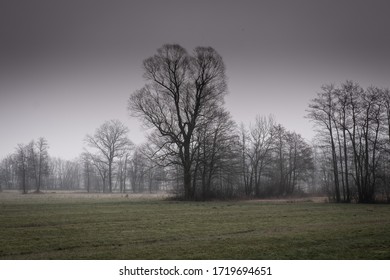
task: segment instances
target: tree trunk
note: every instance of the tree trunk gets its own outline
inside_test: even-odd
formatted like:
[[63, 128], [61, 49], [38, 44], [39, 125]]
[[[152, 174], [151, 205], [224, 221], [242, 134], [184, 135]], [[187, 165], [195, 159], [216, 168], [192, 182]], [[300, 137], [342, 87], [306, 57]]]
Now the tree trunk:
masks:
[[194, 194], [191, 187], [191, 177], [192, 179], [191, 173], [191, 169], [186, 166], [185, 165], [184, 172], [184, 199], [187, 200], [191, 200], [194, 198]]
[[344, 121], [343, 136], [344, 154], [344, 160], [345, 178], [346, 196], [346, 202], [350, 202], [351, 201], [349, 183], [348, 165], [348, 161], [347, 144], [346, 137], [345, 122], [345, 118], [344, 116]]
[[339, 128], [338, 128], [335, 123], [336, 135], [337, 133], [337, 139], [339, 151], [339, 158], [341, 178], [343, 195], [343, 200], [345, 203], [346, 199], [346, 191], [345, 180], [345, 176], [346, 176], [343, 171], [344, 169], [343, 165], [343, 161], [342, 156], [343, 156], [342, 149], [341, 141], [340, 137]]
[[184, 189], [184, 199], [187, 200], [192, 200], [195, 198], [195, 194], [192, 185], [191, 163], [190, 143], [189, 139], [189, 137], [187, 141], [186, 140], [183, 146], [184, 150], [183, 161], [183, 171], [184, 179], [183, 177]]
[[26, 173], [25, 169], [23, 169], [22, 176], [22, 182], [23, 190], [23, 194], [27, 194], [27, 190], [26, 179]]
[[109, 188], [109, 192], [112, 193], [112, 161], [110, 161], [108, 167], [108, 180]]
[[335, 186], [335, 191], [336, 201], [339, 202], [340, 202], [340, 191], [339, 186], [338, 173], [337, 156], [336, 151], [333, 134], [332, 126], [331, 122], [332, 122], [330, 115], [329, 116], [329, 132], [331, 140], [332, 159], [333, 165], [334, 182]]

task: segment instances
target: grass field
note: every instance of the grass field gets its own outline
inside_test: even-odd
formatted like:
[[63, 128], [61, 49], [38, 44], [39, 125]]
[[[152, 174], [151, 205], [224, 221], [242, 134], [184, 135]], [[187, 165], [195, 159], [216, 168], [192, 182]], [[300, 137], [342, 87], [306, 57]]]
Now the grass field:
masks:
[[13, 194], [2, 192], [0, 196], [0, 259], [390, 259], [390, 205], [365, 205], [320, 203], [307, 200], [298, 202], [288, 201], [188, 202], [166, 201], [160, 197], [138, 196], [127, 198], [120, 195], [55, 194]]

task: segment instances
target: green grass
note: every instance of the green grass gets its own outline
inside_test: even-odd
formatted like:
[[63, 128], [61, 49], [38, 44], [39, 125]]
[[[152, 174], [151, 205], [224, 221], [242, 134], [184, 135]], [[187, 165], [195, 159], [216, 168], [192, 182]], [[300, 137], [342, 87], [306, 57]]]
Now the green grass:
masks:
[[368, 205], [301, 202], [297, 203], [279, 202], [177, 202], [143, 198], [129, 199], [119, 196], [98, 196], [62, 197], [58, 195], [15, 195], [18, 199], [6, 198], [0, 192], [0, 259], [390, 259], [390, 205]]

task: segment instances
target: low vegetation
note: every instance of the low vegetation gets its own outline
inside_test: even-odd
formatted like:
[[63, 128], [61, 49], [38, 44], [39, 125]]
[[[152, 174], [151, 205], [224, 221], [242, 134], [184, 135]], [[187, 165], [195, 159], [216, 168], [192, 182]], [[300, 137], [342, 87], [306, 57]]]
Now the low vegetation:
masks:
[[7, 259], [390, 259], [390, 209], [389, 205], [371, 204], [334, 204], [316, 200], [284, 201], [183, 202], [169, 200], [160, 196], [144, 196], [128, 197], [118, 194], [105, 195], [73, 194], [22, 194], [2, 192], [0, 196], [0, 259]]

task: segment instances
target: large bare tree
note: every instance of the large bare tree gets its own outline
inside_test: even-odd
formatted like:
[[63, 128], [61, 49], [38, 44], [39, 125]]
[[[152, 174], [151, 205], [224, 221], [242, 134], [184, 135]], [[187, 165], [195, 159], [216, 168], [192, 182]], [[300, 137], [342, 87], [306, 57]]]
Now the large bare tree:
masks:
[[160, 138], [158, 150], [160, 154], [166, 152], [166, 159], [168, 163], [179, 164], [183, 172], [184, 199], [190, 200], [194, 198], [194, 189], [192, 185], [192, 169], [196, 152], [195, 131], [202, 122], [209, 121], [213, 114], [214, 109], [222, 105], [226, 89], [225, 67], [221, 56], [212, 47], [196, 47], [191, 56], [182, 46], [175, 44], [166, 44], [157, 50], [157, 54], [143, 61], [144, 75], [148, 83], [141, 89], [133, 93], [129, 100], [129, 110], [131, 115], [141, 118], [146, 125], [157, 130]]
[[107, 166], [108, 174], [108, 181], [109, 191], [112, 192], [112, 182], [114, 162], [117, 158], [121, 158], [133, 145], [128, 136], [129, 129], [122, 123], [118, 120], [110, 120], [102, 124], [96, 131], [94, 135], [86, 135], [85, 141], [88, 145], [96, 150], [96, 154], [91, 158], [99, 158], [100, 162]]

